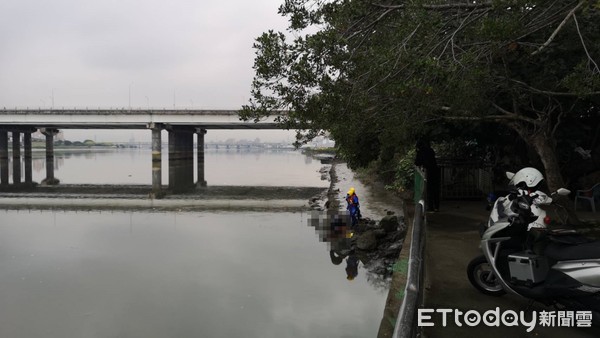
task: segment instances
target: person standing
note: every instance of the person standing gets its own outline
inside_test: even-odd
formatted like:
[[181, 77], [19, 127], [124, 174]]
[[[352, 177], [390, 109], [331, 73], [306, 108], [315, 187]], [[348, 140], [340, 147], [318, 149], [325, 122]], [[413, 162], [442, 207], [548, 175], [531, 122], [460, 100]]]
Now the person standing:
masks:
[[349, 212], [351, 217], [352, 227], [354, 227], [358, 224], [358, 220], [360, 217], [360, 208], [358, 196], [356, 194], [354, 187], [351, 187], [346, 195], [347, 209]]
[[441, 181], [440, 176], [440, 169], [436, 162], [435, 153], [431, 146], [429, 141], [425, 139], [420, 139], [416, 145], [416, 152], [415, 165], [424, 168], [427, 180], [427, 206], [429, 211], [438, 211], [440, 203], [440, 187]]

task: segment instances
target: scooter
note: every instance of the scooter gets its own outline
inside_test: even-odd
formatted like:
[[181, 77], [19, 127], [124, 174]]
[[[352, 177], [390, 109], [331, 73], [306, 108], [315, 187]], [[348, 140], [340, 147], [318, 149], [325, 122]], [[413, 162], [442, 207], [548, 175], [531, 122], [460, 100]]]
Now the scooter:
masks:
[[[553, 203], [551, 197], [524, 189], [519, 189], [496, 201], [488, 222], [483, 226], [480, 246], [484, 254], [475, 258], [467, 266], [468, 278], [472, 285], [482, 293], [493, 296], [501, 296], [510, 293], [560, 309], [591, 311], [594, 323], [600, 321], [600, 241], [593, 241], [570, 230], [549, 230], [538, 221], [547, 218], [538, 203], [543, 204]], [[567, 196], [571, 191], [561, 188], [551, 195]], [[507, 177], [511, 178], [512, 173], [507, 173]]]
[[511, 196], [520, 195], [528, 195], [532, 200], [530, 208], [531, 208], [531, 212], [535, 218], [528, 226], [527, 230], [529, 231], [533, 228], [546, 228], [550, 222], [550, 218], [548, 217], [546, 211], [539, 206], [544, 205], [550, 205], [553, 201], [551, 197], [540, 191], [529, 192], [528, 190], [517, 189], [512, 194], [505, 197], [500, 197], [494, 202], [488, 221], [481, 230], [484, 231], [488, 228], [499, 222], [506, 222], [508, 215], [504, 213], [506, 209], [510, 213], [509, 207], [512, 202], [510, 198]]

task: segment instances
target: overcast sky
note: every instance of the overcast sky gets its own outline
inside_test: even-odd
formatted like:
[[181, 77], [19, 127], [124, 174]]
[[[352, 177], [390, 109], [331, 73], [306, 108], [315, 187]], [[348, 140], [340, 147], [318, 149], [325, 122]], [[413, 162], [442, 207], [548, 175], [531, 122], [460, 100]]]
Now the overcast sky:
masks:
[[60, 107], [134, 107], [222, 109], [238, 109], [248, 101], [253, 69], [254, 51], [252, 47], [255, 38], [268, 29], [285, 30], [287, 20], [277, 14], [277, 8], [283, 0], [22, 0], [0, 0], [0, 106], [11, 107]]

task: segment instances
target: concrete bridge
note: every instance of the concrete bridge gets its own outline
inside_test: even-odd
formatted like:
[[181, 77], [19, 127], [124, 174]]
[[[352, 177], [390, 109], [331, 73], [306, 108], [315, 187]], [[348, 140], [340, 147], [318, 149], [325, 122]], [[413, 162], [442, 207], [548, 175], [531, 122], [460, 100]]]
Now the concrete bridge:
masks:
[[[56, 185], [60, 181], [54, 177], [54, 137], [60, 129], [148, 129], [152, 135], [152, 196], [159, 197], [163, 195], [161, 177], [162, 143], [161, 130], [168, 130], [169, 158], [169, 190], [176, 193], [190, 190], [197, 186], [206, 186], [204, 171], [204, 151], [205, 147], [204, 136], [209, 129], [282, 129], [273, 118], [257, 122], [239, 121], [238, 112], [233, 110], [120, 109], [10, 109], [2, 108], [0, 112], [0, 185], [9, 185], [8, 164], [8, 132], [12, 133], [13, 179], [13, 184], [18, 184], [33, 185], [32, 178], [31, 134], [39, 129], [46, 136], [46, 177], [41, 183], [45, 185]], [[194, 184], [194, 134], [197, 134], [197, 171], [198, 181]], [[23, 135], [24, 183], [21, 179], [21, 133]]]
[[205, 110], [143, 109], [10, 109], [2, 108], [0, 112], [0, 126], [7, 126], [68, 129], [145, 129], [152, 124], [163, 124], [165, 128], [172, 127], [189, 126], [206, 129], [282, 129], [274, 122], [274, 118], [256, 123], [240, 121], [236, 110]]

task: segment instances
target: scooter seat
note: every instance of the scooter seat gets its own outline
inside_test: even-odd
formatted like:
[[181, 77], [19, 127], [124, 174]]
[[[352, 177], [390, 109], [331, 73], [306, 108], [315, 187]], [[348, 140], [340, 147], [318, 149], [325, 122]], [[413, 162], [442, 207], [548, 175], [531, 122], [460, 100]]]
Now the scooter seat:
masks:
[[569, 244], [553, 242], [550, 242], [546, 248], [545, 255], [549, 258], [558, 261], [593, 259], [600, 259], [600, 240], [591, 242], [576, 244]]

